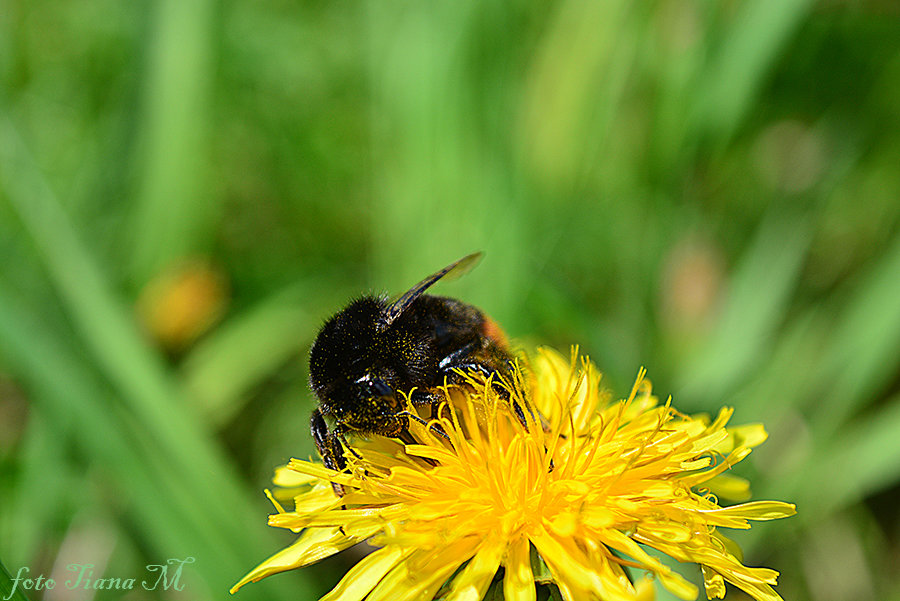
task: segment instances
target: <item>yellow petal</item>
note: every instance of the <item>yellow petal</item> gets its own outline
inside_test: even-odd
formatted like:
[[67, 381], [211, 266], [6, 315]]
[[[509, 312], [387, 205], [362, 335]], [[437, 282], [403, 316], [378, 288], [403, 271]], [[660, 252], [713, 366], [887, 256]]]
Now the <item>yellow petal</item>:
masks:
[[724, 580], [722, 576], [713, 570], [704, 565], [701, 566], [707, 598], [709, 599], [716, 598], [724, 598], [726, 591]]
[[603, 533], [603, 537], [610, 546], [625, 553], [651, 570], [655, 573], [665, 588], [681, 599], [690, 600], [696, 599], [698, 592], [697, 587], [663, 564], [659, 560], [645, 552], [637, 543], [617, 530], [611, 530]]
[[766, 521], [788, 517], [796, 514], [796, 505], [777, 501], [756, 501], [727, 507], [700, 511], [708, 520], [712, 524], [724, 527], [745, 529], [750, 527], [747, 520]]
[[295, 512], [302, 514], [329, 510], [341, 506], [342, 501], [336, 497], [332, 488], [327, 482], [322, 482], [322, 486], [317, 486], [305, 492], [294, 497]]
[[689, 527], [684, 524], [673, 522], [645, 522], [638, 527], [637, 531], [652, 538], [669, 543], [684, 543], [691, 540], [693, 533]]
[[729, 433], [734, 437], [734, 447], [745, 446], [753, 448], [761, 444], [767, 439], [768, 435], [763, 425], [758, 423], [728, 428]]
[[273, 484], [278, 487], [287, 488], [297, 487], [316, 483], [319, 479], [315, 476], [301, 473], [291, 469], [287, 466], [281, 466], [275, 469], [275, 475], [273, 479]]
[[679, 465], [680, 469], [684, 471], [688, 471], [705, 468], [710, 465], [712, 461], [712, 457], [703, 457], [690, 461], [684, 461]]
[[338, 509], [302, 514], [292, 513], [274, 514], [269, 517], [269, 524], [278, 527], [333, 527], [342, 526], [346, 530], [372, 527], [377, 530], [384, 524], [399, 517], [404, 513], [403, 505], [391, 505], [384, 507], [380, 506], [349, 509]]
[[682, 482], [691, 487], [697, 486], [702, 483], [707, 481], [720, 474], [741, 461], [752, 451], [747, 447], [739, 447], [733, 451], [721, 462], [714, 467], [706, 471], [696, 473], [680, 478]]
[[591, 597], [591, 592], [581, 588], [575, 583], [571, 586], [564, 581], [556, 581], [556, 584], [560, 591], [563, 601], [578, 601]]
[[743, 562], [743, 551], [737, 543], [723, 534], [720, 530], [716, 530], [710, 535], [723, 546], [725, 551], [730, 554], [740, 562]]
[[586, 598], [584, 594], [576, 591], [587, 591], [608, 601], [633, 601], [633, 591], [630, 584], [617, 579], [616, 575], [610, 573], [611, 569], [608, 561], [602, 556], [588, 557], [578, 548], [573, 539], [559, 539], [543, 530], [532, 536], [533, 543], [551, 571], [557, 584], [565, 583], [577, 598]]
[[447, 601], [481, 601], [500, 564], [505, 547], [505, 541], [501, 538], [488, 538], [478, 550], [475, 556], [466, 566], [462, 572], [454, 580]]
[[459, 464], [458, 456], [453, 452], [441, 447], [421, 445], [407, 445], [406, 452], [410, 455], [431, 459], [442, 464]]
[[366, 601], [418, 601], [422, 599], [431, 599], [444, 582], [466, 561], [474, 554], [479, 542], [474, 536], [458, 540], [436, 549], [414, 551], [408, 559], [397, 564], [395, 568], [384, 577], [366, 599]]
[[295, 459], [291, 459], [288, 468], [305, 475], [312, 476], [324, 480], [344, 485], [357, 486], [359, 484], [356, 478], [350, 474], [329, 469], [323, 465], [307, 461]]
[[372, 591], [386, 574], [393, 569], [404, 556], [404, 552], [395, 546], [376, 550], [365, 557], [352, 568], [330, 592], [320, 599], [320, 601], [361, 601]]
[[713, 494], [722, 499], [726, 499], [734, 501], [745, 501], [749, 499], [751, 494], [749, 481], [743, 478], [727, 473], [722, 473], [707, 481], [702, 486], [707, 489]]
[[250, 582], [255, 582], [267, 576], [309, 564], [334, 554], [360, 541], [360, 538], [348, 538], [336, 528], [309, 530], [305, 531], [293, 545], [275, 554], [260, 564], [234, 585], [230, 591], [233, 595], [240, 587]]
[[724, 442], [728, 440], [728, 433], [723, 429], [719, 429], [693, 441], [692, 448], [692, 454], [698, 454], [713, 449], [715, 449]]
[[562, 511], [554, 519], [548, 520], [547, 524], [551, 531], [557, 536], [566, 537], [572, 536], [576, 531], [579, 525], [580, 520], [577, 514], [566, 511]]
[[510, 543], [505, 560], [505, 571], [503, 587], [505, 600], [510, 601], [536, 601], [536, 590], [530, 556], [530, 543], [527, 537], [522, 536]]
[[774, 584], [778, 573], [773, 570], [764, 569], [744, 568], [744, 570], [737, 570], [725, 571], [723, 575], [725, 579], [741, 589], [758, 601], [784, 601], [782, 597], [775, 592], [768, 583]]
[[636, 592], [635, 601], [655, 601], [656, 596], [655, 593], [655, 587], [652, 580], [646, 577], [640, 579], [635, 585]]

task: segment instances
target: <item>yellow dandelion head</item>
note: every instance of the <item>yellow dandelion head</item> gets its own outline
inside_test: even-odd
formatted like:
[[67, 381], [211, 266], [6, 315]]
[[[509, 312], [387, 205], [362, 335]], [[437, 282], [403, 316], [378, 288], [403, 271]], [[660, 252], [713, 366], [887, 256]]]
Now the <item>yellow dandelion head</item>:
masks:
[[[294, 510], [286, 512], [276, 498], [270, 525], [301, 532], [297, 542], [253, 570], [232, 589], [277, 572], [307, 565], [366, 539], [378, 549], [359, 562], [324, 599], [347, 601], [410, 600], [431, 599], [440, 592], [442, 599], [481, 599], [502, 566], [504, 596], [511, 600], [535, 600], [535, 581], [557, 586], [564, 599], [638, 600], [648, 598], [648, 574], [681, 599], [696, 599], [698, 588], [662, 563], [654, 552], [701, 565], [707, 597], [724, 597], [726, 580], [760, 601], [782, 599], [772, 588], [778, 574], [773, 570], [743, 566], [735, 547], [717, 528], [749, 528], [751, 520], [769, 520], [793, 515], [794, 505], [768, 500], [721, 508], [715, 494], [747, 497], [747, 482], [722, 474], [766, 438], [762, 427], [725, 428], [732, 410], [723, 408], [714, 420], [680, 414], [669, 403], [659, 404], [642, 372], [628, 398], [614, 403], [599, 387], [599, 373], [574, 350], [569, 360], [550, 350], [541, 349], [528, 372], [516, 369], [516, 382], [499, 382], [471, 374], [467, 386], [444, 389], [445, 402], [429, 423], [410, 422], [413, 445], [382, 437], [356, 441], [347, 452], [348, 472], [338, 473], [312, 461], [292, 460], [275, 482], [292, 488]], [[342, 484], [347, 494], [336, 499], [330, 483]]]

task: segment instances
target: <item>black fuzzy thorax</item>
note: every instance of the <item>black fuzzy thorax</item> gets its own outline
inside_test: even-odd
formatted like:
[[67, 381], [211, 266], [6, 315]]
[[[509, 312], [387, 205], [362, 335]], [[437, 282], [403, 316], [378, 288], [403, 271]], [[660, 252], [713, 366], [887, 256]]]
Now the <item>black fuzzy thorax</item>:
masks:
[[382, 403], [372, 403], [374, 384], [360, 385], [360, 380], [366, 377], [391, 391], [408, 393], [412, 388], [429, 389], [442, 385], [445, 374], [441, 368], [442, 361], [460, 349], [470, 347], [477, 352], [481, 345], [484, 316], [478, 309], [451, 298], [421, 295], [394, 322], [385, 327], [381, 320], [388, 303], [383, 297], [365, 296], [355, 300], [325, 323], [310, 351], [310, 384], [317, 396], [322, 413], [341, 421], [354, 421], [373, 411], [397, 411], [398, 405], [389, 408]]

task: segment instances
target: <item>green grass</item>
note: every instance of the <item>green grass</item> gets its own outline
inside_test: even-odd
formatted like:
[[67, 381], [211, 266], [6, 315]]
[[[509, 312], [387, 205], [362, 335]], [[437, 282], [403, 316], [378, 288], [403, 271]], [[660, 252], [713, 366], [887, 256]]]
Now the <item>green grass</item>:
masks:
[[[291, 539], [265, 526], [265, 487], [275, 464], [310, 453], [305, 353], [321, 321], [354, 294], [369, 290], [396, 292], [468, 251], [486, 252], [479, 269], [440, 291], [469, 300], [495, 317], [522, 344], [580, 345], [604, 371], [607, 385], [624, 395], [642, 364], [659, 392], [687, 412], [736, 406], [735, 422], [765, 421], [771, 438], [744, 467], [757, 495], [797, 501], [800, 514], [784, 524], [762, 524], [743, 540], [748, 562], [779, 568], [784, 598], [830, 601], [837, 590], [856, 599], [899, 598], [900, 515], [894, 502], [900, 484], [900, 216], [900, 23], [893, 7], [877, 2], [816, 4], [805, 0], [724, 3], [534, 2], [341, 3], [25, 2], [13, 0], [0, 13], [0, 556], [11, 572], [26, 564], [34, 574], [76, 560], [103, 560], [105, 575], [141, 575], [148, 564], [191, 554], [190, 598], [221, 599], [232, 582]], [[184, 260], [200, 261], [225, 283], [224, 315], [200, 336], [167, 345], [140, 321], [148, 289]], [[277, 577], [243, 588], [237, 599], [315, 599], [334, 583], [347, 564], [339, 557], [317, 569]], [[832, 566], [845, 570], [846, 590], [830, 586]]]

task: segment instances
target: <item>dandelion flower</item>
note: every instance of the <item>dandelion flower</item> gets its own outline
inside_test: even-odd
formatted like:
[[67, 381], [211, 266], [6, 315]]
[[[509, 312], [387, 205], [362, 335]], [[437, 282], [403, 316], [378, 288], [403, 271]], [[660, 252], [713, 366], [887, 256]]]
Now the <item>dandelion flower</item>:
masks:
[[[762, 500], [722, 508], [713, 493], [747, 496], [747, 483], [724, 473], [766, 438], [761, 425], [725, 428], [733, 410], [723, 408], [715, 419], [680, 415], [669, 403], [659, 404], [642, 372], [628, 398], [614, 403], [600, 390], [597, 370], [574, 351], [569, 361], [553, 351], [541, 349], [528, 376], [517, 370], [517, 382], [502, 384], [507, 392], [498, 395], [498, 384], [472, 376], [468, 387], [446, 389], [440, 417], [427, 426], [412, 422], [409, 429], [417, 445], [380, 437], [356, 441], [346, 455], [350, 470], [341, 474], [312, 461], [294, 460], [276, 476], [276, 484], [296, 485], [293, 511], [288, 511], [272, 496], [277, 512], [269, 517], [270, 525], [301, 532], [298, 540], [251, 571], [231, 590], [281, 571], [309, 565], [364, 540], [378, 548], [358, 562], [323, 600], [331, 601], [450, 599], [481, 600], [502, 567], [502, 591], [507, 600], [534, 601], [537, 581], [555, 585], [565, 600], [637, 601], [648, 597], [653, 577], [680, 599], [696, 599], [699, 589], [659, 560], [656, 553], [701, 566], [707, 598], [724, 597], [726, 581], [760, 601], [781, 600], [773, 589], [778, 573], [771, 569], [743, 566], [737, 547], [719, 528], [749, 529], [751, 521], [771, 520], [795, 514], [793, 504]], [[348, 493], [341, 499], [334, 496], [331, 483], [341, 484]]]

